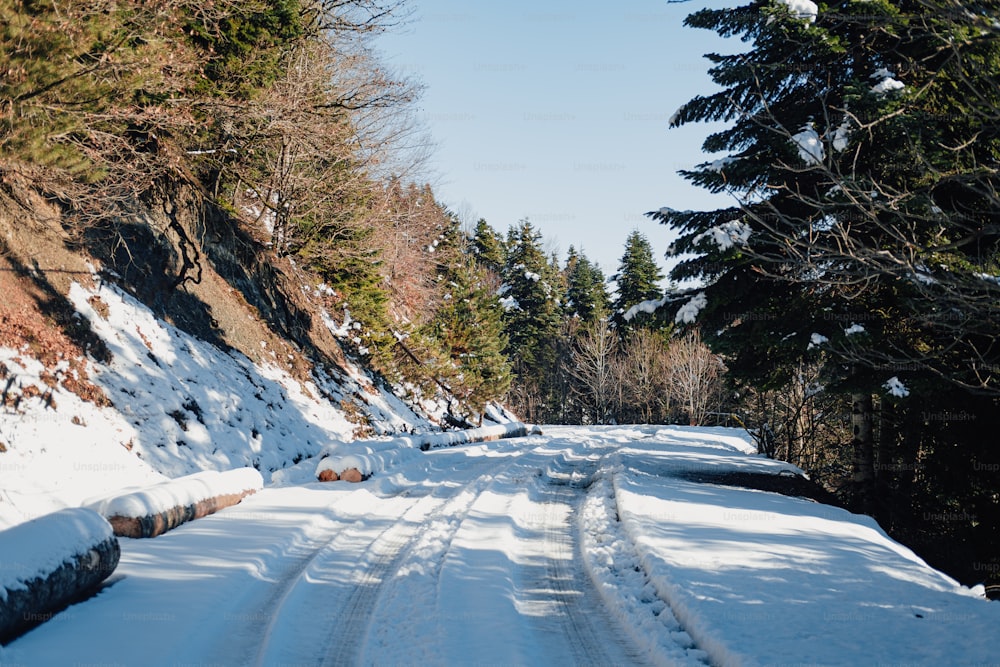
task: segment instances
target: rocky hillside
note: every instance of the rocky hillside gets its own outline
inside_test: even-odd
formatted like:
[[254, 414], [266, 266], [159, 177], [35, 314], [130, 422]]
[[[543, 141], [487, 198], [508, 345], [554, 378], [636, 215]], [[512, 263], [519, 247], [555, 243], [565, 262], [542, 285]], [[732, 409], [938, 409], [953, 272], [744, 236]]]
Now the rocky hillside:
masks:
[[[332, 443], [378, 434], [438, 430], [448, 403], [441, 397], [402, 400], [359, 359], [346, 356], [337, 338], [352, 335], [351, 323], [326, 308], [324, 293], [288, 260], [279, 258], [236, 219], [206, 203], [195, 188], [176, 183], [148, 201], [133, 202], [129, 218], [80, 234], [62, 214], [58, 193], [41, 191], [27, 174], [5, 170], [0, 195], [0, 309], [0, 525], [17, 522], [47, 505], [54, 509], [109, 490], [200, 470], [255, 466], [269, 479], [272, 473], [315, 455]], [[118, 450], [112, 466], [104, 456], [108, 447]]]

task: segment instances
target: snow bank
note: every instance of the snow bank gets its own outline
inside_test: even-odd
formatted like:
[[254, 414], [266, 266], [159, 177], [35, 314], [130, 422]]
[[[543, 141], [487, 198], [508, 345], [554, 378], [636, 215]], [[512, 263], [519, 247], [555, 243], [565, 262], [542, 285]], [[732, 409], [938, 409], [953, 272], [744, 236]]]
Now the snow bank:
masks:
[[337, 443], [320, 461], [315, 472], [317, 478], [327, 470], [339, 475], [347, 470], [356, 469], [365, 477], [384, 470], [403, 461], [411, 459], [430, 449], [471, 443], [526, 436], [530, 433], [540, 433], [539, 429], [517, 422], [513, 422], [457, 431], [413, 435], [377, 441], [373, 440], [358, 441], [344, 445]]
[[107, 578], [117, 565], [120, 552], [110, 524], [99, 514], [83, 508], [69, 508], [36, 518], [0, 532], [0, 553], [3, 557], [0, 573], [0, 641], [5, 641], [19, 631], [47, 619], [55, 609]]
[[[708, 653], [711, 664], [734, 665], [772, 664], [777, 650], [786, 664], [855, 665], [862, 651], [864, 664], [987, 664], [995, 659], [996, 641], [988, 641], [1000, 619], [1000, 609], [928, 565], [907, 548], [891, 540], [872, 519], [826, 505], [765, 492], [685, 481], [665, 473], [680, 464], [720, 473], [742, 469], [747, 461], [761, 460], [703, 447], [680, 462], [680, 448], [664, 447], [656, 436], [621, 450], [609, 466], [620, 525], [656, 594], [648, 600], [662, 599], [699, 648]], [[963, 642], [960, 660], [956, 660], [955, 636], [977, 637], [982, 643]]]
[[607, 608], [617, 617], [635, 645], [643, 650], [651, 664], [676, 666], [687, 665], [705, 666], [707, 654], [696, 648], [692, 639], [682, 628], [666, 603], [658, 597], [636, 554], [621, 527], [610, 481], [611, 471], [597, 476], [589, 489], [578, 515], [578, 523], [584, 567]]
[[238, 352], [224, 351], [159, 320], [144, 304], [106, 282], [96, 291], [74, 283], [69, 298], [114, 355], [110, 365], [95, 367], [93, 380], [105, 390], [133, 431], [132, 450], [160, 473], [174, 478], [204, 470], [227, 470], [249, 465], [266, 475], [320, 453], [325, 443], [335, 440], [351, 441], [358, 424], [347, 419], [342, 404], [349, 404], [366, 417], [367, 423], [376, 433], [390, 433], [427, 423], [397, 397], [374, 386], [359, 368], [349, 365], [333, 377], [318, 370], [308, 382], [292, 376], [277, 365], [288, 350], [266, 350], [274, 359], [274, 365], [257, 364]]
[[187, 521], [201, 517], [237, 503], [245, 496], [263, 489], [263, 479], [259, 472], [251, 468], [243, 468], [224, 472], [207, 471], [168, 481], [143, 489], [102, 499], [89, 504], [89, 508], [106, 517], [118, 535], [132, 537], [154, 537]]
[[90, 497], [109, 494], [128, 486], [155, 484], [165, 479], [128, 448], [136, 436], [136, 431], [116, 410], [85, 401], [60, 384], [52, 388], [42, 379], [47, 371], [43, 365], [23, 352], [9, 348], [0, 348], [0, 362], [7, 370], [7, 379], [0, 383], [0, 389], [9, 381], [12, 389], [20, 392], [22, 399], [16, 409], [0, 409], [0, 442], [8, 449], [0, 455], [0, 529], [70, 507], [78, 507]]

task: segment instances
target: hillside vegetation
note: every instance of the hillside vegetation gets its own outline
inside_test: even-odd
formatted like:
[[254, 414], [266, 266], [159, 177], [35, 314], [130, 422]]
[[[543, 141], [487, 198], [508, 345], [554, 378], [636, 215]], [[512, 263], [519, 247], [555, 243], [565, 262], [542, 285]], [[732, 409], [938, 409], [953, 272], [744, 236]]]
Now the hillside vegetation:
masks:
[[48, 336], [70, 356], [85, 351], [98, 360], [103, 353], [63, 302], [71, 281], [87, 281], [93, 273], [126, 289], [167, 321], [200, 338], [307, 378], [313, 367], [342, 366], [346, 349], [414, 401], [439, 398], [447, 407], [443, 414], [456, 423], [478, 421], [485, 405], [505, 393], [506, 362], [498, 351], [476, 355], [478, 329], [449, 327], [447, 340], [430, 326], [453, 287], [443, 277], [468, 268], [465, 238], [455, 217], [435, 201], [432, 190], [403, 179], [420, 155], [406, 147], [415, 130], [408, 111], [416, 86], [388, 75], [369, 52], [368, 38], [398, 19], [399, 6], [363, 0], [328, 2], [97, 2], [3, 2], [0, 128], [0, 224], [5, 288], [30, 296], [38, 308], [15, 308], [3, 320], [4, 342], [14, 348]]

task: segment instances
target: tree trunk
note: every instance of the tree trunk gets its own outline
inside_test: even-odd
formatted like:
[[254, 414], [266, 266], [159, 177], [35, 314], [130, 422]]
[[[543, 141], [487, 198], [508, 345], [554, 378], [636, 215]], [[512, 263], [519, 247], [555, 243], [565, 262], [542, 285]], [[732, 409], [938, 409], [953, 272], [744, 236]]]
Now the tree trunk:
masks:
[[852, 469], [853, 503], [859, 511], [870, 515], [874, 504], [874, 489], [875, 479], [873, 430], [872, 426], [874, 409], [872, 396], [869, 392], [852, 394], [852, 413], [851, 417], [852, 433]]

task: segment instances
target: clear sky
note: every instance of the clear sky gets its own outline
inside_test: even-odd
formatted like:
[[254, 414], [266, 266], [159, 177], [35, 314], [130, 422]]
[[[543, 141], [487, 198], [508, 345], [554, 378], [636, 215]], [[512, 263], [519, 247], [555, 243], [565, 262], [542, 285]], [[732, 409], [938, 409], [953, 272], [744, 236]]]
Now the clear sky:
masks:
[[500, 232], [528, 217], [563, 260], [570, 244], [581, 250], [610, 277], [617, 270], [627, 235], [637, 228], [650, 239], [661, 267], [667, 266], [663, 255], [672, 238], [669, 230], [642, 215], [666, 205], [675, 208], [711, 208], [728, 202], [686, 183], [675, 171], [706, 160], [699, 147], [712, 128], [704, 123], [668, 130], [668, 118], [690, 97], [715, 91], [703, 54], [710, 51], [733, 52], [746, 45], [681, 25], [685, 16], [707, 4], [699, 1], [668, 5], [667, 0], [626, 0], [622, 2], [520, 0], [471, 2], [467, 0], [411, 0], [412, 19], [375, 43], [388, 65], [426, 85], [418, 107], [435, 143], [429, 175], [439, 199], [466, 219], [484, 218]]

